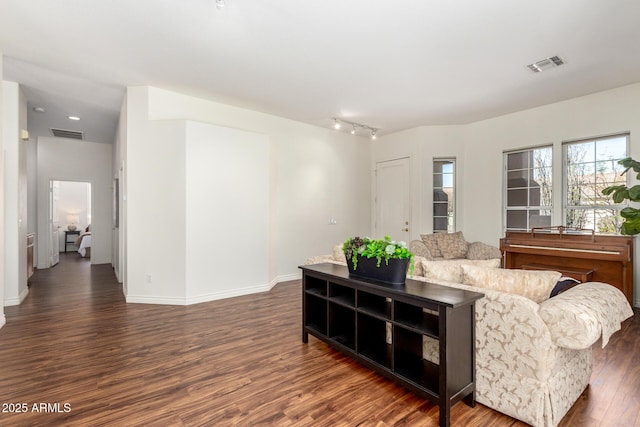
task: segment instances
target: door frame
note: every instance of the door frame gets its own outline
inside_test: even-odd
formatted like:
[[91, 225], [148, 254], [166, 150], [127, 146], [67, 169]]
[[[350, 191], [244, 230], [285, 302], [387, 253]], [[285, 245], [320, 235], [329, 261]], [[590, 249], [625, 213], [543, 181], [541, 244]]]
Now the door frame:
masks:
[[413, 182], [413, 157], [410, 153], [406, 155], [401, 155], [391, 158], [374, 159], [373, 162], [371, 176], [372, 183], [371, 204], [372, 207], [371, 212], [371, 235], [375, 237], [377, 229], [377, 197], [378, 193], [377, 170], [378, 164], [388, 162], [403, 160], [407, 160], [408, 168], [408, 181], [406, 184], [408, 187], [407, 192], [409, 199], [407, 206], [408, 206], [408, 211], [406, 215], [409, 220], [409, 237], [406, 242], [408, 245], [413, 233], [414, 227], [418, 226], [414, 214], [414, 196], [413, 191], [414, 187]]
[[[92, 180], [88, 180], [69, 178], [68, 177], [64, 178], [48, 177], [49, 185], [49, 191], [51, 192], [52, 185], [54, 181], [61, 182], [66, 182], [83, 183], [88, 184], [91, 190], [91, 197], [88, 202], [88, 206], [93, 210], [95, 193], [94, 188], [94, 184]], [[53, 233], [51, 231], [50, 226], [52, 219], [52, 214], [51, 197], [49, 197], [49, 203], [47, 217], [47, 228], [46, 239], [49, 248], [53, 245], [52, 238]], [[49, 258], [48, 264], [49, 264], [46, 268], [50, 268], [54, 266], [51, 262], [51, 258]], [[58, 226], [59, 233], [63, 231], [63, 226]], [[92, 246], [95, 246], [94, 241], [94, 236], [92, 232]], [[56, 242], [58, 249], [59, 247], [59, 242]]]
[[[49, 254], [48, 263], [49, 268], [59, 264], [59, 245], [60, 231], [59, 218], [57, 218], [57, 204], [59, 200], [59, 188], [55, 186], [56, 181], [58, 184], [60, 181], [51, 179], [49, 182], [49, 198], [47, 230]], [[54, 242], [54, 237], [58, 240]]]

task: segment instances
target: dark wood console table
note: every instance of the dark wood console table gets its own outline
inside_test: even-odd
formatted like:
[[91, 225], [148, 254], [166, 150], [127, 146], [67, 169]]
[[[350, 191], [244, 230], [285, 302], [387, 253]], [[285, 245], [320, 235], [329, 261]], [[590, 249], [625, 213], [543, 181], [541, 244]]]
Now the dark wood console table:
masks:
[[[475, 301], [485, 296], [479, 293], [407, 279], [405, 285], [390, 285], [370, 280], [350, 277], [346, 267], [333, 264], [303, 265], [302, 300], [303, 304], [302, 323], [302, 342], [307, 343], [310, 334], [375, 371], [439, 405], [440, 426], [449, 426], [451, 406], [461, 400], [473, 407], [475, 403]], [[423, 335], [439, 341], [439, 365], [423, 358]]]

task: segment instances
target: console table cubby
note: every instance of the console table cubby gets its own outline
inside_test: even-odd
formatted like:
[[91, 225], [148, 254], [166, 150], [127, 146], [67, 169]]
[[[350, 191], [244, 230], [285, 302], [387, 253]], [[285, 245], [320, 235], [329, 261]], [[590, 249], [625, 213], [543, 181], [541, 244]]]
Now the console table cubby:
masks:
[[[346, 267], [333, 264], [319, 264], [299, 267], [303, 270], [302, 293], [303, 308], [302, 317], [302, 342], [307, 343], [310, 334], [386, 377], [439, 405], [440, 426], [449, 426], [451, 406], [461, 400], [470, 406], [475, 406], [475, 301], [484, 296], [479, 293], [407, 279], [404, 285], [391, 285], [371, 280], [350, 277]], [[437, 340], [439, 347], [439, 364], [423, 358], [423, 337]]]

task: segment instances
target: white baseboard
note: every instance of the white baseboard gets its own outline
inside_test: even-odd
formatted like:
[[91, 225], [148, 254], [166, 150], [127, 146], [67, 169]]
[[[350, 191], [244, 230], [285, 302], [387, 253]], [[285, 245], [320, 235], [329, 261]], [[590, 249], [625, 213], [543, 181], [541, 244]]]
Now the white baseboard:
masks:
[[21, 304], [28, 295], [29, 293], [29, 288], [27, 285], [20, 294], [19, 299], [20, 297], [20, 302]]
[[11, 306], [20, 305], [24, 300], [27, 296], [29, 292], [29, 288], [25, 287], [22, 291], [17, 298], [11, 298], [5, 299], [4, 304], [6, 306]]
[[273, 279], [268, 284], [262, 285], [251, 286], [233, 290], [200, 295], [198, 296], [185, 298], [173, 297], [144, 296], [134, 295], [125, 295], [126, 303], [133, 303], [169, 305], [189, 305], [229, 298], [270, 291], [277, 283], [301, 279], [302, 275], [301, 272], [291, 274], [283, 275]]
[[215, 293], [207, 294], [195, 297], [188, 298], [187, 304], [194, 304], [229, 298], [264, 292], [268, 292], [273, 287], [269, 284], [267, 285], [261, 285], [250, 287]]
[[0, 316], [0, 328], [2, 328], [6, 323], [6, 318], [3, 312]]
[[125, 298], [127, 303], [153, 304], [164, 305], [186, 305], [186, 302], [184, 298], [161, 297], [157, 296], [145, 296], [127, 295]]
[[288, 281], [296, 280], [300, 280], [302, 277], [302, 272], [299, 272], [295, 273], [278, 276], [277, 279], [277, 283]]
[[235, 289], [231, 291], [226, 291], [200, 295], [186, 298], [179, 298], [148, 296], [140, 296], [130, 295], [126, 296], [126, 303], [133, 303], [155, 304], [174, 305], [189, 305], [241, 296], [269, 291], [277, 283], [271, 282], [270, 284], [264, 285], [253, 286], [239, 289]]
[[7, 298], [9, 299], [5, 299], [4, 304], [5, 307], [12, 306], [20, 305], [21, 302], [19, 298]]

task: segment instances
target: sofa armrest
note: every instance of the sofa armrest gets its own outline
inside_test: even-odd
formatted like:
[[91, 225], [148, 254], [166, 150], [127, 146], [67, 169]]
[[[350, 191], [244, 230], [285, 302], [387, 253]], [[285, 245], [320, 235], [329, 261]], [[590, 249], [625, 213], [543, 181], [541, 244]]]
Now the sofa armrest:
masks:
[[558, 346], [573, 349], [583, 349], [592, 346], [602, 335], [602, 347], [606, 346], [612, 334], [619, 330], [623, 321], [633, 315], [633, 311], [623, 293], [613, 286], [598, 282], [587, 282], [574, 287], [560, 294], [541, 303], [539, 314], [549, 328], [553, 342]]
[[431, 260], [433, 259], [432, 255], [430, 251], [426, 245], [422, 240], [412, 240], [409, 244], [408, 250], [413, 253], [416, 258], [419, 257], [423, 258], [427, 260]]
[[304, 265], [311, 265], [323, 263], [335, 263], [335, 261], [333, 257], [333, 255], [329, 254], [325, 255], [321, 255], [315, 256], [310, 257], [305, 260]]
[[499, 248], [482, 242], [474, 242], [469, 244], [467, 254], [467, 259], [477, 260], [481, 260], [498, 259], [502, 257], [502, 254]]

